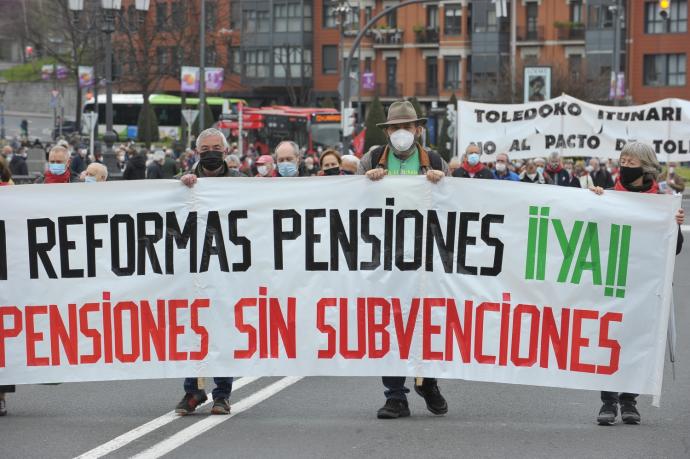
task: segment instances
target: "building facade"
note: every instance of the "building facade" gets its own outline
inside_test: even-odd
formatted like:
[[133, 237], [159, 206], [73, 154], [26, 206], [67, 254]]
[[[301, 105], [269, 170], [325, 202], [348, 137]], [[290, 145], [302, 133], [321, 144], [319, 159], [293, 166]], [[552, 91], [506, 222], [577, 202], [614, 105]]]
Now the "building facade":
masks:
[[[341, 74], [349, 73], [354, 102], [366, 107], [377, 96], [386, 104], [401, 98], [414, 96], [429, 110], [446, 104], [453, 93], [460, 99], [494, 102], [522, 102], [523, 69], [527, 66], [549, 66], [552, 70], [552, 96], [563, 92], [601, 102], [608, 102], [611, 73], [615, 65], [614, 50], [616, 21], [620, 21], [619, 72], [626, 74], [626, 103], [641, 103], [665, 97], [690, 97], [686, 75], [690, 48], [687, 21], [687, 0], [672, 0], [670, 16], [666, 21], [659, 16], [658, 0], [515, 0], [516, 17], [512, 21], [510, 1], [503, 12], [500, 0], [461, 0], [413, 5], [385, 14], [399, 0], [207, 0], [206, 66], [225, 68], [225, 82], [221, 94], [248, 99], [251, 104], [339, 105]], [[193, 48], [200, 24], [187, 9], [194, 3], [181, 0], [153, 0], [147, 19], [162, 27], [183, 27], [189, 39], [184, 46]], [[160, 81], [157, 91], [179, 93], [179, 66], [198, 65], [198, 51], [181, 53], [178, 44], [157, 44], [156, 64], [170, 70]], [[385, 15], [367, 32], [354, 56], [351, 72], [343, 72], [343, 59], [350, 51], [355, 35], [379, 12]], [[511, 30], [514, 26], [516, 58], [512, 61]], [[189, 16], [186, 21], [174, 22], [181, 13]], [[127, 9], [134, 0], [124, 0]], [[511, 79], [514, 64], [515, 82]]]

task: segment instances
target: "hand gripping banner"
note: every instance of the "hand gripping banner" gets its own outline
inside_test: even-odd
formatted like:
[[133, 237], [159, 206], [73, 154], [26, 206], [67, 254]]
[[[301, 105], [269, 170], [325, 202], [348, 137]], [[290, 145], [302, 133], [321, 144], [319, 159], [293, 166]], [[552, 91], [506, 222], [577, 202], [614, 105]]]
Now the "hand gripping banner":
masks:
[[608, 192], [599, 197], [588, 191], [561, 187], [447, 178], [434, 186], [423, 177], [388, 177], [378, 183], [359, 177], [292, 179], [202, 179], [192, 190], [175, 181], [7, 187], [0, 189], [3, 209], [0, 219], [0, 384], [243, 375], [422, 376], [653, 394], [660, 393], [677, 231], [673, 216], [681, 203], [677, 197]]

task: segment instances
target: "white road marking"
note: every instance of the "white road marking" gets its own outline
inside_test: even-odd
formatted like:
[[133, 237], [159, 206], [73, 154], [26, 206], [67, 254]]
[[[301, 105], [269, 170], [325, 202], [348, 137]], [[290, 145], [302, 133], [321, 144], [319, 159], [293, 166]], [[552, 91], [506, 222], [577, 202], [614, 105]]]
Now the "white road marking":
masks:
[[249, 409], [299, 381], [302, 377], [285, 377], [280, 380], [260, 390], [232, 405], [231, 414], [226, 416], [219, 415], [207, 417], [200, 421], [182, 430], [144, 451], [133, 457], [135, 459], [141, 459], [158, 458], [170, 452], [225, 421], [238, 414]]
[[[117, 437], [77, 457], [76, 459], [93, 459], [101, 457], [119, 449], [149, 433], [159, 428], [180, 418], [181, 416], [177, 414], [173, 410]], [[233, 382], [233, 391], [237, 390], [255, 381], [260, 378], [254, 377], [243, 377]], [[212, 402], [212, 394], [208, 393], [208, 400], [197, 407], [200, 408]]]

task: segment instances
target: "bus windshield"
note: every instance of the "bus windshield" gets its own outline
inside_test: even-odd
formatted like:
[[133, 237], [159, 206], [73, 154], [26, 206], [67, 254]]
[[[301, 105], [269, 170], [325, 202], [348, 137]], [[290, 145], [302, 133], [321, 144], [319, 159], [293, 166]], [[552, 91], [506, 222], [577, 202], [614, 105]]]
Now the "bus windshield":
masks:
[[315, 123], [311, 125], [311, 130], [313, 147], [316, 148], [320, 146], [324, 148], [337, 146], [340, 141], [340, 123], [323, 123], [317, 124]]

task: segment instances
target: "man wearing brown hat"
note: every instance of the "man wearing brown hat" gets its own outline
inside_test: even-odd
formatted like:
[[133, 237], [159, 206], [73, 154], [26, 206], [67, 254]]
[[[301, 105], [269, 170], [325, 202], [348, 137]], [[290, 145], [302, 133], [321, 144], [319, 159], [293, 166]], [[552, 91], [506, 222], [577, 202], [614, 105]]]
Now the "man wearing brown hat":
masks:
[[372, 180], [378, 180], [387, 175], [426, 175], [431, 182], [435, 183], [445, 176], [449, 175], [449, 169], [447, 164], [437, 153], [425, 150], [420, 143], [423, 127], [426, 123], [426, 118], [418, 118], [413, 105], [408, 101], [397, 101], [390, 106], [386, 123], [377, 124], [378, 127], [383, 129], [388, 139], [388, 144], [372, 149], [361, 158], [358, 168], [358, 175], [365, 175]]
[[[388, 139], [387, 145], [375, 147], [361, 158], [358, 168], [358, 175], [365, 175], [372, 180], [379, 180], [388, 175], [425, 175], [430, 182], [436, 183], [449, 174], [448, 165], [437, 153], [425, 150], [419, 141], [423, 132], [423, 127], [426, 122], [426, 118], [418, 118], [413, 105], [407, 101], [398, 101], [391, 105], [388, 112], [387, 122], [376, 125], [384, 130]], [[405, 386], [405, 377], [382, 377], [385, 388], [386, 404], [376, 412], [379, 419], [391, 419], [410, 416], [406, 394], [410, 392]], [[441, 394], [435, 378], [416, 378], [415, 391], [425, 399], [428, 410], [435, 414], [440, 415], [447, 413], [447, 403]]]

